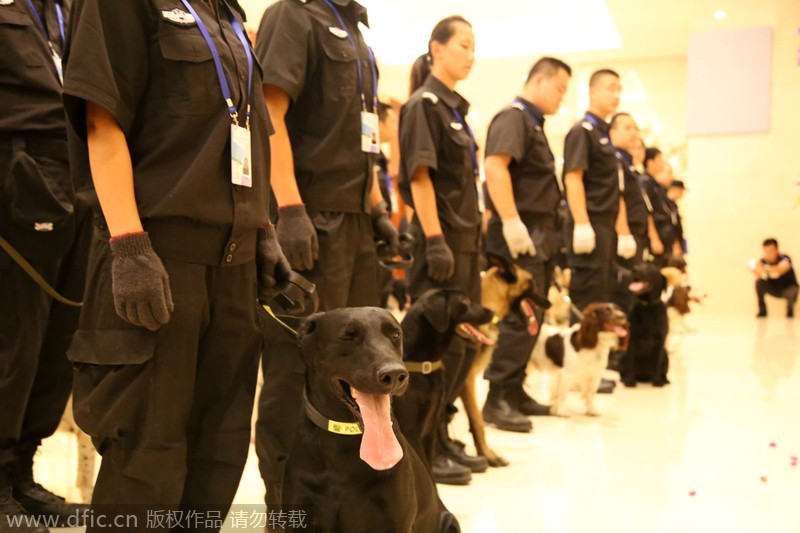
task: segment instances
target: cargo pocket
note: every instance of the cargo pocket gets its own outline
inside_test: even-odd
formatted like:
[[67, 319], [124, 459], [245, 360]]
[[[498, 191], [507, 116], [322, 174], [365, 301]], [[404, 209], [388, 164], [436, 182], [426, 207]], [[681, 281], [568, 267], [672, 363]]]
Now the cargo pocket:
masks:
[[157, 333], [141, 328], [113, 330], [77, 330], [67, 356], [74, 366], [73, 403], [75, 421], [81, 429], [94, 438], [111, 439], [118, 442], [124, 447], [133, 447], [142, 435], [151, 406], [153, 365], [147, 363], [154, 357]]
[[24, 149], [14, 149], [2, 183], [2, 193], [0, 199], [4, 213], [3, 218], [9, 221], [13, 227], [11, 238], [24, 255], [36, 257], [60, 255], [70, 248], [75, 227], [74, 200], [67, 163], [49, 158], [33, 158]]

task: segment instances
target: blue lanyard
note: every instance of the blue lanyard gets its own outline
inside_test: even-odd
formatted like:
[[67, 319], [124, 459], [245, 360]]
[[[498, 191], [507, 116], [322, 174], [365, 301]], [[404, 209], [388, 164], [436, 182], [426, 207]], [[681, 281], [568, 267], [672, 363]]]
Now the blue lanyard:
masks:
[[[326, 4], [330, 7], [337, 19], [341, 28], [347, 35], [349, 41], [356, 52], [357, 58], [357, 67], [360, 90], [361, 88], [362, 109], [366, 111], [366, 96], [364, 86], [363, 77], [360, 54], [355, 42], [347, 28], [339, 12], [329, 0], [324, 0]], [[376, 62], [371, 48], [367, 46], [367, 50], [369, 55], [373, 78], [373, 110], [377, 110], [378, 101], [377, 74]]]
[[[600, 126], [597, 120], [591, 115], [587, 113], [585, 116], [585, 119], [592, 123], [594, 127], [598, 128], [599, 131], [600, 127]], [[613, 143], [611, 141], [609, 133], [607, 133], [603, 136], [608, 139], [610, 145], [613, 147]]]
[[[52, 44], [49, 32], [47, 29], [45, 21], [36, 9], [31, 0], [27, 0], [28, 5], [36, 20], [44, 34], [52, 50]], [[55, 6], [58, 19], [60, 34], [62, 42], [62, 46], [66, 45], [64, 26], [64, 21], [62, 9], [60, 4], [56, 1]]]
[[[234, 123], [238, 126], [238, 113], [236, 107], [233, 103], [229, 85], [226, 77], [218, 51], [204, 23], [193, 7], [190, 4], [188, 0], [182, 0], [182, 2], [195, 19], [198, 26], [211, 51], [223, 95], [231, 117]], [[244, 46], [248, 61], [249, 76], [249, 80], [247, 100], [247, 126], [249, 129], [249, 122], [252, 97], [253, 60], [251, 50], [243, 31], [235, 16], [231, 13], [231, 23], [237, 35]]]
[[[544, 136], [543, 125], [530, 108], [526, 104], [525, 102], [518, 98], [514, 100], [514, 103], [521, 105], [537, 126], [542, 129], [542, 133]], [[546, 136], [545, 139], [551, 161], [555, 161], [554, 155], [547, 141]]]
[[457, 120], [463, 125], [470, 136], [472, 141], [469, 148], [470, 152], [470, 156], [472, 161], [474, 174], [477, 179], [480, 173], [478, 164], [477, 157], [475, 142], [475, 138], [473, 132], [462, 116], [457, 109], [453, 106], [452, 110]]

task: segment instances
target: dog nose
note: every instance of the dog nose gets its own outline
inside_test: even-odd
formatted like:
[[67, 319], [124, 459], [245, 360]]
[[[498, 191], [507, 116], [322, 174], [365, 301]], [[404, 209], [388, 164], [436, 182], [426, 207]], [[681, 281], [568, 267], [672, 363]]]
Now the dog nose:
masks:
[[390, 366], [385, 366], [378, 371], [378, 380], [382, 386], [390, 393], [391, 393], [407, 384], [409, 373], [403, 365], [392, 365]]

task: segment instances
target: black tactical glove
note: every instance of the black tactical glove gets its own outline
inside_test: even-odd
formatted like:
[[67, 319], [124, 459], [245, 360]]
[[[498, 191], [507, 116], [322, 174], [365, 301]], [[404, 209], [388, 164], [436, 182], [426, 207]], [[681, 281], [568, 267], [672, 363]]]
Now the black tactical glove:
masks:
[[378, 238], [386, 243], [392, 256], [399, 255], [399, 234], [392, 222], [389, 215], [386, 202], [382, 201], [372, 210], [372, 219], [373, 231]]
[[118, 315], [123, 319], [135, 325], [155, 331], [168, 322], [174, 309], [168, 275], [160, 259], [153, 250], [150, 240], [146, 232], [142, 232], [110, 239], [112, 259], [112, 289], [115, 308]]
[[428, 269], [428, 275], [435, 281], [441, 283], [453, 277], [455, 266], [454, 257], [442, 234], [426, 238], [426, 258]]
[[278, 242], [275, 228], [270, 224], [269, 226], [258, 229], [257, 252], [256, 256], [258, 277], [259, 300], [264, 304], [278, 293], [277, 287], [288, 278], [291, 268]]
[[291, 266], [294, 270], [301, 271], [311, 270], [314, 266], [314, 261], [318, 260], [319, 248], [316, 230], [306, 212], [304, 205], [292, 205], [280, 209], [277, 227], [277, 234], [279, 243]]

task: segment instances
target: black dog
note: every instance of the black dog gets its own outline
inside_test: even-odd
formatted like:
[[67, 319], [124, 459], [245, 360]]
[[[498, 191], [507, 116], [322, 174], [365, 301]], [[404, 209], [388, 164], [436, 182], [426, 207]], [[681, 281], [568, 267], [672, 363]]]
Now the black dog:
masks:
[[630, 335], [628, 348], [621, 370], [622, 382], [629, 387], [635, 387], [637, 382], [650, 382], [658, 388], [669, 383], [667, 376], [669, 361], [665, 345], [666, 338], [669, 330], [666, 305], [662, 300], [662, 295], [667, 288], [667, 280], [658, 267], [651, 263], [635, 266], [632, 275], [632, 282], [628, 286], [637, 299], [629, 316], [630, 326]]
[[412, 371], [408, 392], [395, 402], [395, 412], [403, 432], [429, 468], [435, 456], [436, 436], [445, 402], [445, 377], [442, 368], [442, 359], [456, 334], [471, 342], [488, 342], [487, 338], [476, 328], [491, 321], [494, 313], [475, 302], [470, 302], [463, 291], [452, 289], [436, 289], [424, 293], [409, 309], [402, 323], [404, 338], [404, 357], [407, 367]]
[[[406, 440], [391, 416], [391, 396], [403, 393], [408, 386], [408, 374], [402, 360], [402, 331], [399, 323], [387, 311], [377, 308], [353, 308], [311, 315], [298, 330], [301, 351], [307, 365], [305, 418], [300, 422], [286, 467], [283, 498], [284, 504], [311, 509], [311, 530], [320, 533], [458, 533], [460, 529], [454, 516], [446, 511], [438, 498], [434, 484], [422, 461]], [[296, 531], [308, 531], [299, 527]]]

